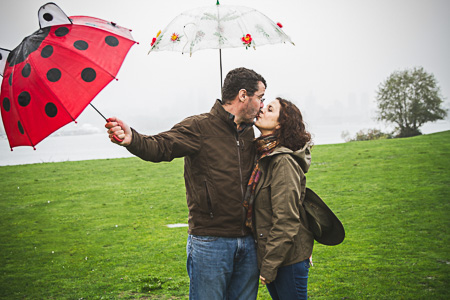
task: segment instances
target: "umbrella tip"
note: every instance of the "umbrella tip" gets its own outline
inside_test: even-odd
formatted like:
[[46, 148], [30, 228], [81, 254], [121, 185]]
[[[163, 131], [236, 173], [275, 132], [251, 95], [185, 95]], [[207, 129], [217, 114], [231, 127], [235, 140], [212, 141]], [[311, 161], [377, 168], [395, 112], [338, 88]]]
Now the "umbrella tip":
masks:
[[219, 0], [217, 0], [216, 5], [220, 5]]
[[33, 145], [33, 149], [35, 152], [36, 149]]

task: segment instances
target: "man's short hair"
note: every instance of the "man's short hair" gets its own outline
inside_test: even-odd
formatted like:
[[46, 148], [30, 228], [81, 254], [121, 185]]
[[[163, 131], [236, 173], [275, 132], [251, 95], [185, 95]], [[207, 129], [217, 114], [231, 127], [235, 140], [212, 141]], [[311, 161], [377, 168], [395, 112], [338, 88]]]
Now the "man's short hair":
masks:
[[222, 89], [222, 100], [224, 104], [230, 102], [235, 99], [235, 98], [241, 89], [246, 89], [248, 96], [253, 96], [258, 89], [258, 82], [262, 82], [266, 88], [267, 86], [266, 81], [261, 75], [250, 69], [242, 67], [231, 70], [229, 73], [228, 73], [224, 81]]

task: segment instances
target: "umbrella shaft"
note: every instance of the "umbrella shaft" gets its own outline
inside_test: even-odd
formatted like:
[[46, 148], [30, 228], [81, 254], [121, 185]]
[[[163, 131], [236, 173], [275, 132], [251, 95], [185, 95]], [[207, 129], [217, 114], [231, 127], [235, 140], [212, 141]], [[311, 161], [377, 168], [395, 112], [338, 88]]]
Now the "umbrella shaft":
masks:
[[93, 105], [92, 104], [91, 102], [90, 104], [100, 115], [107, 123], [107, 120], [99, 110]]
[[223, 82], [222, 77], [222, 60], [221, 49], [219, 49], [220, 63], [220, 79], [221, 89], [222, 91], [222, 86]]

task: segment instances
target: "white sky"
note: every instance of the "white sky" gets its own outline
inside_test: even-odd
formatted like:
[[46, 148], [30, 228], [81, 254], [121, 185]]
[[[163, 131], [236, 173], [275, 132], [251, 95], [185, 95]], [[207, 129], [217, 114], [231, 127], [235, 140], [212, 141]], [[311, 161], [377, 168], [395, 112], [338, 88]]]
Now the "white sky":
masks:
[[[285, 33], [290, 36], [296, 46], [287, 44], [262, 46], [256, 50], [234, 49], [222, 49], [224, 77], [229, 70], [242, 66], [254, 69], [267, 79], [266, 102], [281, 96], [298, 104], [317, 143], [343, 142], [340, 132], [348, 130], [352, 137], [357, 130], [370, 128], [391, 129], [375, 121], [375, 90], [393, 71], [420, 66], [434, 74], [440, 85], [446, 108], [450, 108], [450, 0], [284, 0], [220, 0], [221, 5], [241, 5], [255, 8], [276, 22], [282, 22]], [[174, 52], [153, 52], [147, 55], [152, 38], [180, 13], [191, 8], [215, 4], [217, 0], [167, 0], [161, 1], [139, 0], [56, 0], [55, 2], [68, 16], [85, 15], [116, 22], [120, 26], [130, 28], [135, 39], [139, 44], [132, 47], [118, 75], [119, 81], [113, 81], [94, 99], [93, 104], [106, 116], [118, 116], [143, 133], [156, 133], [167, 129], [188, 115], [209, 111], [216, 98], [220, 98], [219, 50], [203, 50], [194, 53], [192, 57]], [[0, 0], [0, 48], [13, 49], [26, 37], [39, 28], [37, 11], [46, 1], [26, 0]], [[78, 119], [78, 124], [71, 123], [61, 130], [73, 130], [75, 126], [103, 128], [104, 122], [89, 106]], [[424, 133], [450, 130], [450, 117], [445, 120], [427, 124], [422, 128]]]

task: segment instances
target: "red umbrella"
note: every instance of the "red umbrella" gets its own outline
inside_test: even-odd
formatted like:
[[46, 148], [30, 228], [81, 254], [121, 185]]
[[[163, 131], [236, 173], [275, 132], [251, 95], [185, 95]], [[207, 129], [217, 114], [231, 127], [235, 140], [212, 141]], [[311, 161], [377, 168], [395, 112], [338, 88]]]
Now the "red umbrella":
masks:
[[21, 44], [12, 51], [0, 49], [0, 73], [3, 77], [0, 96], [0, 102], [2, 118], [11, 149], [17, 146], [34, 146], [59, 128], [75, 120], [99, 92], [116, 76], [127, 53], [134, 43], [130, 30], [100, 19], [84, 16], [67, 17], [63, 11], [54, 3], [46, 3], [38, 11], [40, 29], [23, 40]]

